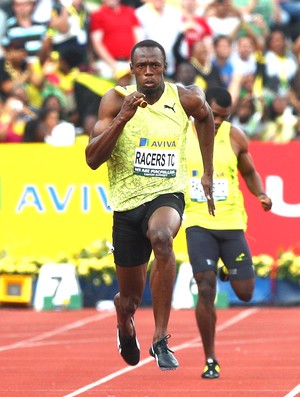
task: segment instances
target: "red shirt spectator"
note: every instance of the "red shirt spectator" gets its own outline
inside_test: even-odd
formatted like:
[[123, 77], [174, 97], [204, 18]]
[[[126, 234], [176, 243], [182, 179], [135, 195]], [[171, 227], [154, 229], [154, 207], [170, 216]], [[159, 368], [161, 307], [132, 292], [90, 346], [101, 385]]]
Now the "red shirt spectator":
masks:
[[120, 4], [120, 0], [104, 0], [100, 9], [92, 13], [90, 19], [90, 35], [93, 48], [97, 57], [107, 63], [112, 69], [113, 74], [115, 73], [117, 66], [115, 61], [129, 61], [130, 57], [131, 48], [135, 45], [138, 40], [138, 30], [141, 30], [139, 22], [134, 12], [134, 8]]

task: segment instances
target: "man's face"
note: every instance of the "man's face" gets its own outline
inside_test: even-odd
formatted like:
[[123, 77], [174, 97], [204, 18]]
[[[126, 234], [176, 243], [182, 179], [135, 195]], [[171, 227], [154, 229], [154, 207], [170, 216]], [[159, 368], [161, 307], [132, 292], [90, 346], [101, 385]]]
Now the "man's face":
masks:
[[213, 100], [211, 104], [210, 104], [213, 114], [215, 125], [215, 134], [224, 120], [225, 121], [226, 121], [230, 115], [231, 109], [231, 107], [223, 107], [219, 105]]
[[34, 8], [34, 2], [30, 0], [14, 0], [12, 4], [13, 8], [13, 11], [16, 17], [26, 17], [31, 16], [32, 13]]
[[145, 93], [149, 92], [150, 93], [154, 92], [162, 86], [163, 80], [163, 76], [166, 69], [166, 63], [162, 54], [159, 48], [155, 47], [140, 47], [142, 48], [137, 48], [134, 54], [132, 63], [130, 65], [132, 74], [135, 75], [136, 82], [137, 86], [141, 91]]

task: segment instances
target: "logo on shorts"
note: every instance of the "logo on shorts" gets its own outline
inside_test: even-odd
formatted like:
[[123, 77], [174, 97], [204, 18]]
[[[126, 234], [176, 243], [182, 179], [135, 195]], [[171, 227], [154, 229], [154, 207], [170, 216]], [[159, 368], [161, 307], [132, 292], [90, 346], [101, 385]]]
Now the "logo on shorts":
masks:
[[235, 261], [238, 262], [240, 262], [244, 260], [245, 258], [245, 253], [241, 253], [238, 257], [236, 257]]

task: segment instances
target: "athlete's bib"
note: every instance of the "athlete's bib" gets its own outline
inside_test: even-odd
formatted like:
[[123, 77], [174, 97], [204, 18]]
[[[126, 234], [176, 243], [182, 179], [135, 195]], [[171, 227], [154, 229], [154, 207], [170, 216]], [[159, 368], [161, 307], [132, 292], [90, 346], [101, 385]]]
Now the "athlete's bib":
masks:
[[134, 174], [141, 175], [146, 177], [157, 176], [155, 177], [171, 178], [176, 177], [178, 166], [178, 143], [173, 139], [155, 139], [150, 140], [146, 138], [140, 138], [139, 145], [135, 150], [134, 165]]
[[[190, 189], [189, 191], [191, 200], [193, 201], [200, 202], [207, 202], [206, 198], [201, 181], [201, 178], [193, 177], [191, 178], [190, 179]], [[225, 178], [221, 178], [219, 179], [215, 179], [213, 183], [213, 195], [214, 201], [223, 201], [227, 199], [228, 195], [228, 182]]]

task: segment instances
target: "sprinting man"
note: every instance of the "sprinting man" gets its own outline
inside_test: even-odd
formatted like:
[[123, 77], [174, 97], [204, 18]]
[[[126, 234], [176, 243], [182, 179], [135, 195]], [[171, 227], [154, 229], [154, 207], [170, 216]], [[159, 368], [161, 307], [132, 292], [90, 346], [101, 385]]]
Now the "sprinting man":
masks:
[[[155, 327], [152, 343], [149, 352], [155, 359], [159, 368], [163, 370], [171, 370], [178, 367], [178, 362], [168, 344], [169, 335], [168, 327], [176, 268], [173, 241], [181, 225], [185, 202], [184, 197], [187, 181], [187, 168], [185, 150], [189, 117], [193, 116], [203, 160], [203, 172], [202, 181], [204, 192], [208, 205], [207, 210], [210, 215], [214, 215], [214, 203], [212, 195], [214, 124], [211, 110], [206, 101], [204, 93], [196, 86], [185, 88], [164, 81], [164, 75], [167, 66], [164, 48], [157, 42], [150, 40], [138, 42], [132, 49], [130, 67], [136, 81], [136, 85], [126, 86], [129, 95], [123, 97], [112, 88], [103, 97], [99, 107], [98, 120], [91, 134], [86, 151], [86, 159], [89, 166], [94, 170], [107, 161], [110, 188], [109, 197], [113, 211], [113, 237], [114, 255], [119, 291], [114, 300], [117, 317], [117, 340], [118, 348], [124, 360], [130, 365], [136, 365], [140, 359], [140, 350], [134, 324], [134, 315], [141, 302], [146, 280], [148, 264], [152, 250], [155, 257], [150, 277]], [[139, 106], [144, 100], [149, 104], [144, 108]]]
[[261, 178], [256, 169], [248, 149], [248, 140], [243, 131], [233, 126], [227, 120], [230, 116], [232, 101], [230, 93], [226, 89], [219, 87], [208, 89], [206, 99], [212, 110], [215, 123], [214, 166], [214, 198], [216, 209], [216, 217], [209, 217], [205, 214], [206, 200], [199, 177], [202, 171], [200, 152], [195, 145], [197, 141], [196, 135], [192, 131], [188, 136], [187, 150], [189, 154], [189, 160], [190, 184], [188, 188], [185, 224], [189, 258], [198, 288], [198, 300], [196, 306], [196, 319], [202, 340], [206, 363], [202, 374], [202, 378], [214, 379], [219, 377], [220, 369], [215, 350], [215, 340], [216, 312], [215, 307], [217, 267], [220, 258], [225, 266], [220, 268], [219, 273], [221, 280], [225, 281], [229, 280], [234, 291], [240, 300], [247, 302], [252, 298], [254, 287], [254, 273], [251, 254], [244, 234], [247, 224], [247, 220], [242, 193], [239, 187], [238, 172], [240, 172], [250, 192], [255, 195], [264, 210], [269, 211], [272, 206], [271, 200], [265, 193]]

